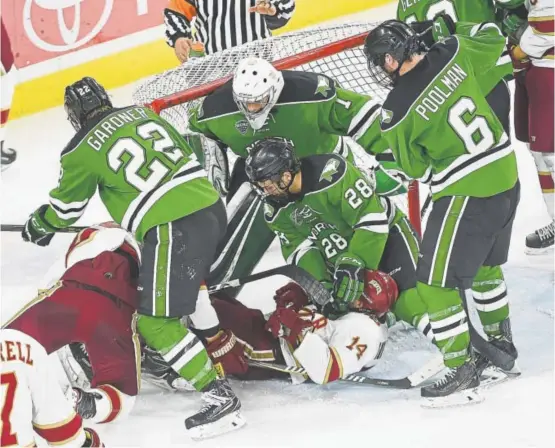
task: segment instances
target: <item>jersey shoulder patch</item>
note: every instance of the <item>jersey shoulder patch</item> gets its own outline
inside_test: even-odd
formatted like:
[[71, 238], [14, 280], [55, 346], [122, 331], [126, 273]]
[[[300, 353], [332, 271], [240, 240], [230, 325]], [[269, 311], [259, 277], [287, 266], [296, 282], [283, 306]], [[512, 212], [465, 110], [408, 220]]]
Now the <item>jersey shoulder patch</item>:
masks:
[[336, 95], [336, 82], [326, 75], [309, 72], [286, 71], [282, 71], [284, 79], [284, 87], [277, 104], [301, 103], [323, 101], [330, 99]]
[[302, 159], [303, 189], [304, 193], [314, 192], [325, 189], [338, 182], [343, 176], [346, 170], [346, 163], [344, 159], [337, 155], [333, 154], [322, 154], [307, 157]]
[[201, 121], [219, 117], [223, 115], [239, 112], [239, 110], [233, 98], [232, 79], [205, 97], [198, 109], [197, 116], [198, 121]]
[[380, 121], [382, 130], [386, 131], [393, 127], [405, 118], [408, 114], [410, 109], [420, 96], [454, 57], [457, 53], [459, 46], [457, 39], [453, 36], [443, 40], [439, 43], [435, 44], [420, 62], [409, 72], [399, 78], [394, 89], [390, 91], [382, 107]]

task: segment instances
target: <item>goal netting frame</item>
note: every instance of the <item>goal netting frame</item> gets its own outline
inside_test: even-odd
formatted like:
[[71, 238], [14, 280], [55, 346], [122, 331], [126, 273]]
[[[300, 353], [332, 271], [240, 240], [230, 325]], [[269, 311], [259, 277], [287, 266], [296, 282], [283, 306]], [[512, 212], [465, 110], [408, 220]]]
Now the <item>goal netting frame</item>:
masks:
[[[199, 58], [193, 58], [180, 66], [149, 78], [135, 90], [133, 97], [134, 103], [146, 105], [167, 120], [184, 135], [194, 134], [188, 127], [187, 115], [190, 109], [197, 106], [202, 98], [222, 85], [232, 77], [235, 69], [240, 60], [249, 56], [256, 56], [269, 60], [278, 70], [296, 70], [323, 73], [335, 79], [343, 88], [371, 96], [383, 102], [388, 92], [382, 87], [372, 82], [368, 76], [366, 59], [362, 50], [366, 35], [378, 24], [371, 22], [359, 22], [338, 25], [320, 26], [284, 34], [253, 42]], [[405, 202], [410, 221], [418, 232], [421, 232], [420, 204], [418, 183], [414, 180], [409, 186]], [[354, 154], [358, 165], [364, 167], [371, 156], [367, 154], [361, 149]]]

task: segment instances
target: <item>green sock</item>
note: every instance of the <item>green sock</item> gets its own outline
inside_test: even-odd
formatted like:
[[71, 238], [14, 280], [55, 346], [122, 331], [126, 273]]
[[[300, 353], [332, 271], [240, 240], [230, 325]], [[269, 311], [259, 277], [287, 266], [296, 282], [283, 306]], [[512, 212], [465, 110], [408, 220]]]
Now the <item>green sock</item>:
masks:
[[500, 323], [509, 316], [509, 308], [507, 296], [507, 290], [502, 271], [499, 266], [492, 267], [482, 266], [474, 279], [472, 286], [472, 293], [480, 319], [486, 334], [490, 336], [495, 336], [500, 334]]
[[217, 373], [202, 342], [191, 332], [182, 325], [179, 318], [172, 318], [138, 315], [137, 326], [138, 330], [149, 346], [159, 351], [163, 357], [179, 374], [193, 385], [197, 391], [201, 391], [217, 377]]
[[468, 329], [467, 318], [458, 289], [437, 287], [418, 282], [417, 289], [420, 296], [427, 305], [428, 314], [430, 322], [434, 335], [436, 345], [443, 354], [445, 365], [448, 367], [456, 367], [461, 365], [468, 359], [468, 348], [470, 340]]

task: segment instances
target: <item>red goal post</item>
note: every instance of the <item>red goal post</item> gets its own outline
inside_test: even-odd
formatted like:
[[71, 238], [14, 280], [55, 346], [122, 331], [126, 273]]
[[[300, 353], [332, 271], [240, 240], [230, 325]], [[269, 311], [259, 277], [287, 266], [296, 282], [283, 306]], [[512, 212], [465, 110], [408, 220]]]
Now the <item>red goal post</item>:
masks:
[[[155, 76], [139, 86], [135, 91], [133, 96], [135, 103], [146, 105], [166, 119], [184, 134], [190, 133], [187, 124], [187, 113], [199, 100], [225, 83], [232, 77], [235, 68], [241, 59], [253, 55], [269, 60], [279, 70], [293, 69], [323, 73], [335, 79], [344, 88], [371, 95], [384, 101], [388, 91], [370, 81], [366, 69], [366, 62], [362, 49], [366, 36], [375, 24], [371, 23], [351, 23], [298, 31], [247, 44], [201, 58], [196, 58], [176, 68]], [[417, 232], [421, 234], [420, 200], [418, 183], [414, 180], [409, 186], [405, 204], [410, 220]], [[357, 156], [357, 165], [360, 160], [364, 155]]]

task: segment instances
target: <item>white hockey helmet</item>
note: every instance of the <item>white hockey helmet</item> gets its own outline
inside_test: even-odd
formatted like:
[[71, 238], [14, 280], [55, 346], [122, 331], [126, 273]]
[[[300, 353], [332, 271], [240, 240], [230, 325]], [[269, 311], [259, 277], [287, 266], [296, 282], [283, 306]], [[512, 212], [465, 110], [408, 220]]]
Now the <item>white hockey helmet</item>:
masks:
[[256, 130], [260, 129], [264, 124], [271, 110], [276, 104], [284, 85], [283, 75], [267, 61], [263, 59], [255, 57], [249, 57], [240, 61], [233, 78], [233, 97], [239, 109], [245, 116], [252, 128]]

